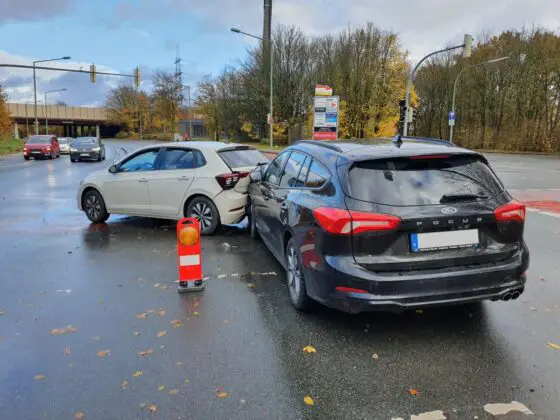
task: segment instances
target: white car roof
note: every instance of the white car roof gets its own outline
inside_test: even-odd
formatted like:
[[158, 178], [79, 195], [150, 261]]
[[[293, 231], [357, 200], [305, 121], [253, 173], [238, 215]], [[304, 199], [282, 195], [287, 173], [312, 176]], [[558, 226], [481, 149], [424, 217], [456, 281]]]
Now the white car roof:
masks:
[[212, 141], [185, 141], [181, 142], [167, 142], [159, 144], [152, 144], [142, 147], [142, 149], [146, 148], [155, 147], [175, 147], [194, 148], [203, 151], [207, 150], [210, 151], [218, 151], [224, 149], [230, 148], [234, 148], [238, 146], [254, 149], [253, 146], [244, 145], [235, 143], [228, 143]]

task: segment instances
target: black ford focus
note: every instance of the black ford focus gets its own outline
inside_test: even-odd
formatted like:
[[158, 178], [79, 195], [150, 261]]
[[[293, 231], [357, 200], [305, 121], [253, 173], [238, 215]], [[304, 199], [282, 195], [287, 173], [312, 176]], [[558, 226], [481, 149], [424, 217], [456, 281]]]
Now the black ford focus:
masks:
[[105, 159], [105, 147], [102, 141], [96, 137], [79, 137], [70, 143], [70, 156], [71, 162], [74, 162], [82, 160], [95, 160], [100, 161]]
[[269, 166], [251, 174], [250, 197], [250, 224], [252, 237], [261, 236], [268, 248], [285, 267], [290, 298], [297, 309], [304, 310], [314, 301], [352, 313], [373, 310], [400, 311], [413, 308], [487, 300], [514, 300], [523, 292], [529, 263], [529, 251], [523, 239], [525, 205], [513, 200], [482, 155], [441, 141], [425, 139], [404, 138], [397, 141], [378, 141], [373, 144], [305, 141], [299, 142], [282, 152]]

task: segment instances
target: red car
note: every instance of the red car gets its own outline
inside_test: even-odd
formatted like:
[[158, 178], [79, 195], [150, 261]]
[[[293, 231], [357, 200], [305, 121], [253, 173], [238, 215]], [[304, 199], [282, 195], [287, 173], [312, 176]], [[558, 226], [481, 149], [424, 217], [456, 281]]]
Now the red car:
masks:
[[60, 147], [56, 136], [48, 135], [34, 135], [30, 136], [24, 147], [23, 153], [25, 161], [30, 159], [28, 158], [47, 157], [50, 159], [60, 157]]

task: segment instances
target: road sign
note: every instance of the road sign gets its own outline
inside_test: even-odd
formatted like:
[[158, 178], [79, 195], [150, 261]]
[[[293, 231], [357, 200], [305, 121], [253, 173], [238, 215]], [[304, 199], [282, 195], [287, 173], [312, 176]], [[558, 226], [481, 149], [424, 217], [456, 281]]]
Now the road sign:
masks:
[[454, 126], [455, 124], [455, 112], [451, 111], [450, 113], [449, 111], [448, 124], [450, 126]]
[[326, 85], [321, 85], [317, 84], [315, 88], [315, 96], [332, 96], [333, 94], [332, 88], [330, 86]]
[[315, 96], [314, 101], [314, 116], [313, 133], [312, 138], [315, 140], [336, 140], [338, 136], [338, 123], [339, 101], [339, 96], [333, 96], [328, 97], [324, 96]]

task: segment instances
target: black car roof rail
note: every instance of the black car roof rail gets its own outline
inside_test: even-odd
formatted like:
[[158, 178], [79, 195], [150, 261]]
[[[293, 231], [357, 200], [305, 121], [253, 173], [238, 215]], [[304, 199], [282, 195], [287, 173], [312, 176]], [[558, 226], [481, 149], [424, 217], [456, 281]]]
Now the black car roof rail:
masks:
[[452, 147], [456, 147], [456, 145], [447, 140], [430, 138], [426, 137], [407, 136], [403, 136], [397, 135], [393, 140], [393, 142], [408, 140], [423, 142], [431, 143], [440, 144]]
[[343, 153], [343, 150], [339, 147], [333, 144], [327, 143], [329, 142], [314, 140], [300, 140], [295, 143], [295, 144], [299, 144], [303, 143], [304, 144], [308, 144], [323, 147], [338, 152]]

